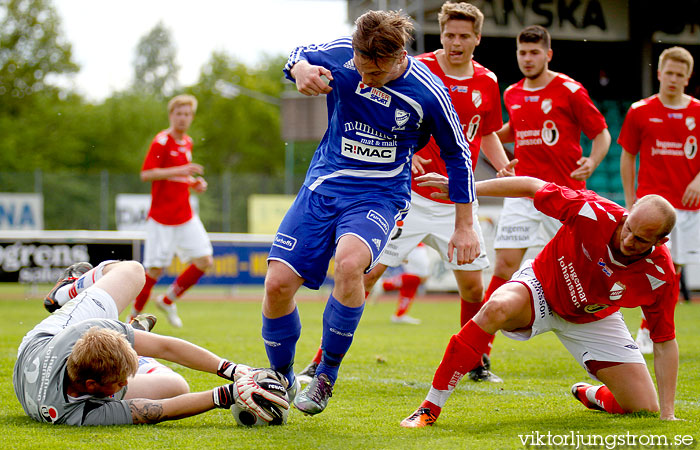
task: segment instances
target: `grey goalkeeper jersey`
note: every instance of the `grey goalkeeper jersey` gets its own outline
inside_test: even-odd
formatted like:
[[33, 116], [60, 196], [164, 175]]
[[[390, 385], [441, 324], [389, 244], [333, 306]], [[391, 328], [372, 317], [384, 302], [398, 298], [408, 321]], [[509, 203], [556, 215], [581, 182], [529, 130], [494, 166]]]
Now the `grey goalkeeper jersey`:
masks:
[[33, 336], [29, 342], [23, 342], [14, 370], [13, 381], [16, 396], [27, 414], [34, 420], [58, 424], [79, 425], [100, 425], [133, 424], [132, 416], [127, 402], [122, 400], [126, 392], [126, 387], [109, 398], [101, 398], [86, 396], [70, 400], [66, 393], [68, 378], [66, 370], [66, 363], [76, 341], [89, 329], [94, 326], [111, 329], [123, 333], [133, 347], [134, 341], [133, 327], [116, 320], [108, 319], [89, 319], [67, 327], [54, 335], [41, 332]]

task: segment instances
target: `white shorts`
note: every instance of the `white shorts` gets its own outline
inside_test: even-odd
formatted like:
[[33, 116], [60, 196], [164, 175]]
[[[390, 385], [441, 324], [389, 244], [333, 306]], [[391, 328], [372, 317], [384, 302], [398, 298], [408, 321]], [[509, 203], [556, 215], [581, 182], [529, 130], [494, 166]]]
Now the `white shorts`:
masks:
[[119, 313], [114, 299], [104, 290], [95, 286], [91, 286], [57, 310], [41, 322], [24, 337], [18, 351], [18, 356], [25, 344], [31, 342], [37, 334], [45, 334], [56, 335], [67, 327], [89, 319], [113, 319], [118, 320]]
[[562, 225], [560, 221], [550, 217], [537, 210], [534, 206], [532, 199], [526, 198], [505, 198], [494, 241], [494, 249], [521, 249], [544, 245], [552, 239]]
[[[506, 336], [515, 340], [525, 341], [535, 336], [552, 330], [561, 342], [587, 372], [586, 361], [598, 361], [628, 363], [640, 363], [645, 364], [645, 360], [630, 333], [625, 323], [622, 315], [619, 311], [600, 320], [583, 324], [573, 323], [565, 320], [552, 311], [549, 304], [544, 296], [540, 282], [536, 278], [532, 269], [530, 260], [525, 263], [522, 269], [515, 273], [510, 281], [520, 282], [528, 287], [533, 305], [534, 322], [529, 330], [501, 331]], [[594, 375], [588, 372], [591, 377], [596, 379]]]
[[163, 225], [150, 218], [146, 221], [146, 236], [144, 248], [144, 257], [143, 264], [145, 268], [164, 268], [169, 266], [176, 252], [182, 262], [188, 262], [193, 259], [213, 254], [213, 249], [206, 231], [199, 217], [195, 215], [186, 223], [179, 225]]
[[[472, 203], [473, 227], [479, 238], [481, 253], [471, 264], [458, 265], [447, 260], [448, 248], [448, 243], [454, 232], [455, 208], [454, 204], [446, 204], [433, 201], [412, 192], [411, 203], [411, 208], [404, 221], [400, 236], [396, 239], [390, 239], [379, 259], [379, 263], [392, 267], [398, 267], [421, 241], [437, 251], [445, 263], [446, 269], [455, 270], [476, 271], [486, 269], [489, 265], [483, 235], [478, 218], [478, 201]], [[396, 234], [397, 230], [393, 229], [392, 236]], [[454, 254], [453, 260], [457, 258]]]
[[674, 264], [682, 265], [687, 264], [700, 264], [700, 211], [696, 211], [680, 210], [676, 209], [677, 218], [675, 226], [669, 236], [670, 240], [665, 244], [669, 247]]
[[431, 271], [430, 256], [429, 258], [427, 247], [423, 246], [417, 246], [414, 250], [409, 253], [406, 260], [404, 262], [402, 267], [405, 272], [411, 274], [424, 278], [430, 277]]

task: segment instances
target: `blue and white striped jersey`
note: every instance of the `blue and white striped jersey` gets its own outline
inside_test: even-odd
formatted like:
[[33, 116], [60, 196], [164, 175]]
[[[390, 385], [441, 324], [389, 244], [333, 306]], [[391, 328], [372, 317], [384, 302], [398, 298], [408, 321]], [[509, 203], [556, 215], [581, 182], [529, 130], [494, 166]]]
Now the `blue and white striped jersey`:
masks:
[[332, 197], [354, 196], [358, 197], [377, 196], [410, 202], [411, 156], [426, 144], [432, 134], [440, 148], [450, 181], [450, 199], [459, 203], [470, 203], [476, 198], [475, 194], [470, 151], [448, 93], [442, 82], [422, 63], [410, 56], [405, 74], [378, 89], [365, 85], [354, 65], [351, 38], [345, 37], [325, 44], [298, 47], [292, 52], [284, 69], [287, 78], [294, 81], [289, 72], [292, 66], [302, 59], [330, 70], [334, 79], [329, 83], [333, 90], [327, 95], [328, 117], [328, 128], [312, 159], [304, 184], [308, 189]]

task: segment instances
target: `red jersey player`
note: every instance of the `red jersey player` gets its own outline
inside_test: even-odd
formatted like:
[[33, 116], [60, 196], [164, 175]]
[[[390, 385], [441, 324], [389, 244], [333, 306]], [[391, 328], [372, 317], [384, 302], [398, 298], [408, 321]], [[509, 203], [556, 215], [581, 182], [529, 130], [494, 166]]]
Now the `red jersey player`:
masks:
[[[531, 26], [522, 30], [517, 38], [517, 61], [524, 78], [504, 91], [504, 100], [510, 119], [498, 133], [502, 142], [514, 142], [514, 151], [518, 164], [515, 171], [517, 175], [532, 176], [576, 189], [585, 188], [585, 182], [604, 158], [608, 151], [611, 139], [604, 117], [593, 104], [585, 88], [578, 82], [563, 74], [549, 70], [548, 65], [553, 55], [549, 33], [542, 26]], [[508, 280], [520, 265], [527, 248], [544, 245], [540, 228], [547, 240], [552, 238], [560, 226], [559, 222], [538, 212], [527, 198], [506, 198], [504, 203], [495, 238], [496, 260], [493, 276], [485, 294], [486, 301], [492, 292]], [[593, 142], [590, 157], [583, 157], [580, 141], [582, 131]]]
[[[405, 427], [421, 427], [433, 424], [461, 377], [479, 363], [481, 354], [497, 331], [516, 340], [524, 340], [552, 330], [590, 376], [605, 383], [598, 386], [578, 382], [572, 386], [572, 395], [588, 408], [619, 414], [638, 411], [660, 411], [662, 419], [673, 420], [678, 360], [678, 348], [675, 338], [674, 309], [678, 292], [669, 251], [664, 245], [677, 217], [673, 206], [661, 196], [652, 194], [640, 199], [630, 212], [591, 191], [578, 191], [530, 177], [513, 177], [477, 182], [477, 195], [532, 197], [537, 210], [562, 222], [562, 228], [533, 261], [526, 263], [509, 282], [501, 286], [475, 317], [451, 338], [444, 356], [434, 376], [429, 394], [419, 409], [400, 424]], [[638, 306], [647, 314], [655, 347], [655, 368], [659, 399], [642, 355], [633, 340], [618, 308]], [[444, 177], [432, 174], [422, 177], [446, 192]]]
[[[465, 2], [459, 3], [445, 2], [438, 16], [441, 32], [440, 37], [443, 49], [417, 56], [447, 87], [452, 102], [460, 118], [461, 125], [471, 151], [473, 168], [477, 164], [479, 149], [483, 148], [485, 154], [501, 175], [514, 175], [508, 159], [496, 134], [502, 125], [500, 94], [496, 75], [472, 59], [474, 49], [480, 43], [483, 15], [477, 7]], [[473, 263], [460, 265], [447, 259], [448, 245], [454, 224], [454, 204], [448, 200], [434, 200], [429, 196], [433, 189], [421, 187], [412, 182], [411, 209], [400, 228], [395, 230], [376, 266], [364, 279], [366, 293], [370, 291], [388, 267], [398, 267], [421, 241], [439, 252], [448, 268], [452, 269], [456, 279], [461, 299], [461, 326], [478, 311], [482, 304], [483, 294], [482, 270], [488, 267], [489, 262], [485, 252], [485, 245], [478, 219], [478, 201], [472, 204], [473, 226], [479, 237], [481, 253]], [[446, 167], [435, 140], [431, 138], [428, 144], [415, 155], [414, 173], [437, 172], [446, 175]], [[481, 368], [470, 375], [475, 380], [503, 381], [487, 370]], [[320, 350], [312, 362], [300, 374], [303, 381], [314, 371], [321, 358]], [[394, 323], [411, 323], [416, 320], [405, 314], [391, 318]], [[416, 291], [420, 283], [415, 280], [404, 289]]]
[[199, 193], [207, 189], [207, 182], [200, 176], [203, 172], [202, 166], [191, 162], [192, 140], [186, 133], [193, 120], [197, 105], [196, 99], [189, 95], [179, 95], [170, 100], [168, 106], [170, 127], [156, 135], [146, 156], [141, 173], [141, 179], [152, 183], [151, 195], [152, 199], [147, 223], [143, 265], [147, 268], [146, 283], [134, 303], [131, 316], [135, 316], [143, 309], [153, 287], [171, 261], [177, 250], [179, 258], [191, 263], [169, 287], [165, 294], [156, 298], [156, 305], [165, 312], [170, 323], [177, 328], [183, 326], [174, 303], [189, 287], [195, 284], [213, 263], [213, 249], [201, 220], [192, 210], [189, 202], [190, 188]]
[[[683, 264], [700, 264], [700, 159], [697, 155], [700, 132], [697, 121], [700, 117], [700, 101], [684, 93], [693, 69], [693, 57], [685, 48], [673, 47], [665, 50], [660, 56], [657, 74], [660, 84], [659, 93], [635, 103], [631, 106], [623, 124], [618, 141], [623, 148], [620, 163], [626, 205], [629, 209], [639, 197], [652, 193], [663, 196], [677, 209], [677, 225], [671, 233], [669, 246], [679, 280]], [[637, 337], [637, 342], [645, 353], [651, 353], [652, 346], [646, 322], [643, 318]], [[636, 160], [639, 154], [639, 174], [636, 178]], [[635, 177], [638, 185], [635, 193]]]

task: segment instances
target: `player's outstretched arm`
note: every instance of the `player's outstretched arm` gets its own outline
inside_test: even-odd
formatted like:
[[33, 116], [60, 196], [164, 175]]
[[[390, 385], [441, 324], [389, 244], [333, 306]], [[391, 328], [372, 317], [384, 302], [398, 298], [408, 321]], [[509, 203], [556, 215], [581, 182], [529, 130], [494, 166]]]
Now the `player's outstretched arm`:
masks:
[[234, 364], [197, 345], [181, 339], [142, 331], [134, 330], [134, 349], [140, 355], [163, 359], [180, 364], [189, 368], [218, 375], [224, 378], [234, 381], [249, 371], [251, 367], [241, 364]]
[[675, 396], [677, 384], [677, 378], [679, 363], [679, 355], [677, 341], [673, 339], [660, 343], [654, 343], [654, 361], [655, 375], [659, 392], [660, 418], [663, 420], [676, 420], [674, 409]]
[[133, 424], [152, 424], [169, 420], [174, 420], [192, 416], [208, 411], [216, 407], [213, 399], [212, 390], [201, 392], [184, 394], [173, 398], [160, 400], [140, 399], [127, 400], [132, 416]]
[[[480, 181], [475, 183], [477, 195], [483, 196], [504, 197], [534, 197], [535, 193], [547, 183], [534, 177], [514, 176]], [[420, 186], [439, 188], [441, 192], [431, 194], [432, 198], [445, 199], [449, 199], [449, 186], [447, 177], [436, 173], [431, 173], [415, 178]]]

